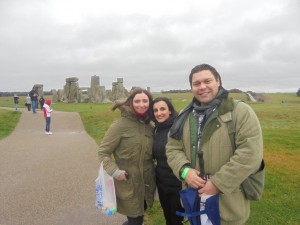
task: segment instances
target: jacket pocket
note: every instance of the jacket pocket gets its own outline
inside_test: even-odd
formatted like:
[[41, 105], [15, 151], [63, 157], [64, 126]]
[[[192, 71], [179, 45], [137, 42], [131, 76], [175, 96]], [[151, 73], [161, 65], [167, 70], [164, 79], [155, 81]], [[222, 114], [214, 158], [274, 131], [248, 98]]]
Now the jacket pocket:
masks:
[[120, 151], [115, 153], [119, 155], [119, 157], [122, 159], [135, 160], [133, 159], [137, 158], [137, 160], [140, 153], [140, 150], [141, 146], [140, 141], [138, 135], [135, 134], [137, 133], [129, 133], [129, 132], [122, 135], [120, 144], [118, 148], [119, 150]]
[[116, 195], [119, 199], [123, 200], [127, 200], [133, 197], [134, 193], [134, 188], [131, 182], [127, 181], [119, 181], [115, 179], [115, 185]]

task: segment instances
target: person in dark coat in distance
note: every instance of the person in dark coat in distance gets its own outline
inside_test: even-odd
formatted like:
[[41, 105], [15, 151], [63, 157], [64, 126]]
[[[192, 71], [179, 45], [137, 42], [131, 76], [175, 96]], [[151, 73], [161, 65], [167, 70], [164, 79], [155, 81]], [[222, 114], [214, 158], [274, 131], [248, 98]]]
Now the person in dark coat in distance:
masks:
[[42, 95], [39, 99], [40, 106], [41, 110], [43, 110], [43, 106], [45, 102], [45, 100], [43, 96]]
[[18, 110], [19, 98], [16, 93], [15, 95], [14, 93], [14, 97], [12, 98], [14, 98], [15, 110]]
[[31, 97], [32, 111], [34, 113], [36, 113], [36, 109], [38, 108], [38, 93], [36, 88], [34, 86], [31, 91], [29, 93], [30, 99]]
[[184, 211], [180, 201], [180, 197], [179, 192], [182, 187], [181, 181], [174, 175], [172, 170], [169, 166], [167, 162], [166, 151], [165, 147], [167, 142], [169, 129], [170, 129], [177, 115], [177, 113], [174, 108], [174, 107], [169, 99], [164, 97], [157, 97], [153, 102], [152, 112], [153, 114], [153, 120], [155, 123], [154, 134], [153, 153], [152, 151], [153, 157], [156, 161], [156, 166], [155, 170], [156, 174], [156, 183], [158, 190], [159, 199], [161, 204], [166, 222], [166, 225], [182, 225], [183, 217], [177, 216], [175, 211]]

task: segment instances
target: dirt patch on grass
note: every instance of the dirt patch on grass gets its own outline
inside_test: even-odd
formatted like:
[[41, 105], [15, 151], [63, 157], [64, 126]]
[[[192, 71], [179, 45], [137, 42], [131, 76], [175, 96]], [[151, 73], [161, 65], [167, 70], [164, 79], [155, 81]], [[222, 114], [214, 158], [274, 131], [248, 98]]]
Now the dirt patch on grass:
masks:
[[264, 158], [266, 162], [267, 167], [268, 167], [273, 170], [283, 170], [298, 174], [300, 170], [300, 162], [299, 164], [300, 159], [300, 155], [290, 155], [282, 153], [274, 152], [265, 152], [264, 154]]

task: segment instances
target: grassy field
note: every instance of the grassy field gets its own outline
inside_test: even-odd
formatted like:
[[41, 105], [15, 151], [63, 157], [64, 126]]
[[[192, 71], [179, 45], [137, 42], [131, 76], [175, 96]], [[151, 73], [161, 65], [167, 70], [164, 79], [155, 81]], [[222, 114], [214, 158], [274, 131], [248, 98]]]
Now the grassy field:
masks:
[[14, 129], [19, 120], [21, 113], [18, 111], [0, 110], [0, 140], [9, 135]]
[[[257, 224], [269, 225], [273, 224], [292, 225], [300, 224], [300, 217], [299, 208], [300, 196], [299, 192], [300, 186], [300, 144], [299, 140], [300, 134], [300, 98], [293, 94], [265, 94], [265, 102], [261, 103], [250, 103], [245, 94], [230, 94], [236, 99], [241, 99], [250, 104], [257, 114], [262, 127], [264, 138], [264, 156], [266, 164], [266, 178], [264, 195], [261, 201], [251, 203], [251, 216], [247, 225]], [[99, 145], [105, 132], [110, 125], [112, 121], [119, 117], [119, 111], [111, 112], [112, 104], [92, 104], [88, 103], [74, 104], [58, 103], [53, 105], [54, 110], [63, 111], [72, 111], [79, 112], [87, 132], [95, 139]], [[0, 139], [10, 134], [18, 121], [20, 113], [14, 111], [0, 110]], [[157, 201], [153, 208], [147, 212], [145, 224], [150, 225], [164, 224], [162, 212], [159, 204]], [[188, 104], [192, 97], [189, 92], [184, 94], [160, 94], [159, 96], [169, 97], [172, 101], [178, 111], [185, 107]], [[4, 97], [0, 97], [0, 106], [14, 107], [12, 98]], [[24, 101], [21, 96], [20, 106], [25, 107], [22, 101]]]

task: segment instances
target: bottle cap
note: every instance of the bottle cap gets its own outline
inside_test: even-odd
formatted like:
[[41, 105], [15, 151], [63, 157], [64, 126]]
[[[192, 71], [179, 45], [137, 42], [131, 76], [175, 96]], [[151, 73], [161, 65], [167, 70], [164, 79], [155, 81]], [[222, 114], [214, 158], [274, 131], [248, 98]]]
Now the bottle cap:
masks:
[[115, 208], [112, 208], [108, 210], [107, 210], [106, 214], [109, 216], [112, 216], [117, 210], [117, 208], [113, 207]]

